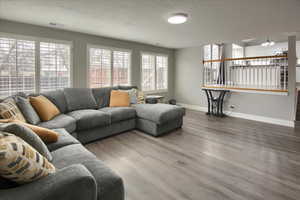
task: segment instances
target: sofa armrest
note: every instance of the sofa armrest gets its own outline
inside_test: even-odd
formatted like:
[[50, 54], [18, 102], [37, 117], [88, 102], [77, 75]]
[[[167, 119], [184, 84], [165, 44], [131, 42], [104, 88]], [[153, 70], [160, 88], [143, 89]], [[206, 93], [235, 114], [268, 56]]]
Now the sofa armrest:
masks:
[[97, 200], [97, 189], [96, 182], [94, 178], [91, 174], [84, 166], [80, 164], [75, 164], [59, 170], [55, 173], [34, 182], [30, 183], [10, 189], [0, 190], [0, 194], [1, 200], [14, 200], [18, 199], [27, 200], [75, 200]]

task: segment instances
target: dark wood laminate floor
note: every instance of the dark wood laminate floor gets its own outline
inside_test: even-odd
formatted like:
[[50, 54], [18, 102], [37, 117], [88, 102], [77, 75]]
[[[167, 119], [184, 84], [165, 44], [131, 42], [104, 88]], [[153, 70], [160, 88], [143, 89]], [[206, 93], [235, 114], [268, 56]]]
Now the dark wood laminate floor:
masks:
[[201, 112], [187, 111], [182, 129], [178, 130], [159, 138], [152, 137], [138, 131], [132, 131], [94, 143], [85, 146], [93, 152], [110, 167], [124, 179], [127, 200], [223, 200], [227, 199], [256, 200], [300, 200], [300, 133], [291, 128], [234, 118], [220, 118], [210, 117]]

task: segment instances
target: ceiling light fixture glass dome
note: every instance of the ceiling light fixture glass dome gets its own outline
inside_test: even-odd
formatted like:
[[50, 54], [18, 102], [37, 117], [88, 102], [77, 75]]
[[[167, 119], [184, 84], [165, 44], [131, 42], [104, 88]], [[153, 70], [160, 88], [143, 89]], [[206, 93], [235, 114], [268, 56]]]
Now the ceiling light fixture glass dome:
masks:
[[262, 43], [261, 46], [267, 47], [275, 45], [275, 42], [274, 41], [270, 41], [268, 38], [267, 41]]
[[188, 18], [188, 15], [184, 13], [178, 13], [174, 14], [168, 18], [168, 22], [171, 24], [182, 24], [186, 22]]

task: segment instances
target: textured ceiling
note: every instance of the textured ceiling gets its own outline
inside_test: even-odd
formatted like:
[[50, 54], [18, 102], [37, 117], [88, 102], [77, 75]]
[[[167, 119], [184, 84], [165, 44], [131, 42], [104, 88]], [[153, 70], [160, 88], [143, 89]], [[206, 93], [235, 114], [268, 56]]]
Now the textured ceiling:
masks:
[[[172, 48], [180, 48], [194, 46], [210, 42], [218, 42], [238, 40], [268, 36], [275, 34], [286, 34], [292, 32], [300, 32], [300, 0], [0, 0], [0, 18], [27, 23], [46, 26], [51, 22], [59, 23], [64, 25], [63, 29], [98, 35], [115, 38], [129, 40], [162, 46]], [[180, 25], [171, 25], [166, 22], [167, 17], [171, 14], [178, 12], [186, 12], [191, 16], [187, 23]]]

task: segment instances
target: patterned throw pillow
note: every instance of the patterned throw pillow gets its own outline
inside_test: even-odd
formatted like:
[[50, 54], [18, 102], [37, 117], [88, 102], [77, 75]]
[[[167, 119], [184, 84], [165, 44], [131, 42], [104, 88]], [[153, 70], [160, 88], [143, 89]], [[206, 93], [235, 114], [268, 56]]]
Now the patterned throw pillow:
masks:
[[128, 92], [128, 93], [130, 97], [130, 103], [133, 104], [137, 104], [138, 100], [138, 93], [137, 89], [133, 88], [129, 90], [120, 90], [118, 91]]
[[140, 104], [145, 104], [145, 98], [146, 100], [145, 95], [142, 91], [138, 91], [138, 98], [137, 103]]
[[55, 167], [44, 157], [28, 144], [17, 136], [4, 132], [0, 132], [0, 176], [20, 184], [28, 183], [37, 180], [50, 174], [55, 172]]
[[27, 122], [26, 121], [23, 115], [17, 106], [14, 100], [15, 99], [9, 98], [0, 103], [0, 116], [4, 119], [8, 119], [19, 120], [23, 122]]

